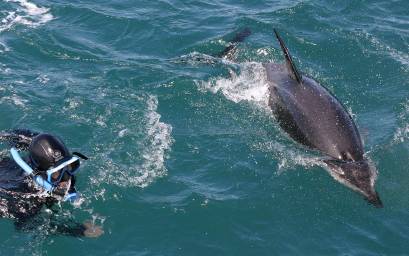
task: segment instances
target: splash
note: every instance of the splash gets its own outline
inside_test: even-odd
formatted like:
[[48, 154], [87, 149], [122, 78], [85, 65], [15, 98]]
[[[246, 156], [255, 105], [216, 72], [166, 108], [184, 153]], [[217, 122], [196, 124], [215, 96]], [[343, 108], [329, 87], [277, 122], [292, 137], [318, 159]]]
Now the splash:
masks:
[[[116, 185], [120, 187], [145, 187], [152, 183], [154, 180], [167, 174], [167, 170], [165, 166], [165, 160], [173, 142], [171, 135], [172, 130], [172, 126], [160, 121], [161, 115], [157, 113], [158, 101], [157, 97], [153, 96], [149, 96], [143, 100], [145, 108], [141, 114], [141, 110], [136, 110], [132, 113], [127, 113], [129, 119], [129, 123], [116, 125], [114, 133], [116, 137], [110, 144], [99, 144], [96, 151], [102, 151], [99, 157], [102, 164], [100, 167], [99, 176], [91, 179], [91, 183], [97, 186], [107, 183]], [[93, 194], [104, 199], [104, 193], [97, 195]], [[109, 119], [111, 114], [108, 114], [106, 118]]]
[[145, 187], [151, 183], [156, 177], [164, 176], [167, 172], [164, 162], [166, 156], [166, 152], [169, 150], [173, 140], [171, 136], [172, 126], [166, 123], [160, 122], [161, 115], [156, 112], [158, 104], [158, 101], [156, 97], [151, 96], [148, 100], [147, 104], [148, 106], [148, 111], [145, 116], [147, 120], [146, 126], [148, 146], [144, 148], [142, 154], [143, 162], [138, 171], [140, 175], [130, 179], [130, 183], [141, 187]]
[[193, 53], [186, 54], [174, 59], [171, 59], [171, 63], [172, 62], [176, 64], [188, 64], [194, 66], [206, 64], [209, 65], [213, 65], [217, 64], [221, 62], [221, 59], [208, 55], [197, 52], [191, 52]]
[[54, 19], [53, 15], [50, 13], [48, 8], [37, 6], [37, 5], [26, 0], [6, 0], [6, 2], [16, 3], [19, 5], [16, 10], [10, 11], [8, 12], [6, 17], [1, 20], [0, 32], [10, 29], [17, 24], [25, 25], [31, 27], [36, 27], [44, 24]]
[[236, 74], [233, 70], [230, 69], [231, 78], [215, 77], [206, 82], [202, 81], [198, 81], [196, 82], [201, 90], [205, 91], [209, 91], [215, 94], [220, 92], [222, 94], [229, 100], [238, 103], [244, 101], [254, 104], [267, 110], [268, 109], [268, 84], [266, 77], [265, 70], [261, 63], [249, 62], [241, 64], [241, 70], [240, 74]]

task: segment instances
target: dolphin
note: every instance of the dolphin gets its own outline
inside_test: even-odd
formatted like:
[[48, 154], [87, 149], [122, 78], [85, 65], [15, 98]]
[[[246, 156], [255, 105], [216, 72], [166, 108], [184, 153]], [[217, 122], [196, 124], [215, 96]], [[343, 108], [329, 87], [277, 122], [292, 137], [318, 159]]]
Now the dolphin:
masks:
[[354, 121], [340, 101], [327, 89], [312, 78], [299, 72], [288, 50], [278, 32], [273, 29], [285, 57], [285, 64], [269, 63], [264, 63], [269, 87], [269, 106], [280, 126], [293, 140], [311, 149], [320, 151], [324, 156], [323, 161], [327, 166], [327, 170], [334, 179], [361, 194], [370, 203], [377, 207], [384, 207], [374, 187], [377, 176], [377, 170], [370, 160], [365, 157], [362, 139]]

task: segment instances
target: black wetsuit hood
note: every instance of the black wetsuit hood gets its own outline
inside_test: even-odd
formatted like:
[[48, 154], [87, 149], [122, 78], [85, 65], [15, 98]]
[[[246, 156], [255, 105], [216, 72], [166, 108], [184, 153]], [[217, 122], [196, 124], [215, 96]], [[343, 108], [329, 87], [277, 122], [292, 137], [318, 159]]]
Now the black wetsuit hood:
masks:
[[58, 138], [52, 135], [46, 133], [42, 133], [34, 137], [31, 142], [29, 148], [29, 154], [31, 162], [36, 170], [41, 172], [46, 170], [54, 166], [57, 162], [66, 157], [70, 156], [70, 152], [63, 142]]

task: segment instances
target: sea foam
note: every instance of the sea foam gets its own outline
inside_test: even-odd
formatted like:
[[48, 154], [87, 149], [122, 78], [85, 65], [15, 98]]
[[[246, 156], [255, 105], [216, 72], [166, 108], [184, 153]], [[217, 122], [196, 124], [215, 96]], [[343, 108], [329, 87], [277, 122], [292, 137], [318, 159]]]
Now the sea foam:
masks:
[[5, 1], [18, 4], [16, 10], [10, 11], [7, 12], [7, 16], [2, 19], [0, 27], [0, 32], [10, 29], [17, 24], [25, 25], [31, 27], [36, 27], [44, 24], [54, 19], [53, 15], [50, 12], [49, 8], [41, 7], [33, 3], [26, 0], [7, 0]]
[[157, 113], [158, 101], [157, 97], [153, 96], [150, 96], [147, 103], [148, 108], [145, 116], [147, 121], [145, 126], [147, 139], [150, 143], [145, 147], [141, 153], [142, 154], [143, 162], [138, 171], [139, 176], [132, 177], [128, 180], [137, 186], [145, 187], [151, 183], [156, 177], [160, 177], [166, 174], [167, 170], [164, 164], [167, 151], [169, 151], [173, 140], [171, 136], [172, 126], [163, 122], [160, 122], [161, 115]]
[[[158, 178], [167, 174], [167, 170], [165, 165], [165, 161], [173, 143], [172, 132], [172, 126], [161, 121], [161, 115], [157, 112], [158, 104], [158, 100], [156, 96], [150, 96], [137, 98], [143, 101], [143, 109], [136, 109], [131, 113], [126, 113], [129, 123], [121, 123], [114, 127], [112, 131], [116, 136], [114, 140], [107, 144], [98, 144], [96, 154], [101, 163], [97, 177], [91, 179], [91, 182], [98, 186], [106, 183], [116, 185], [120, 187], [146, 187]], [[114, 115], [119, 114], [114, 111], [113, 114], [108, 113], [106, 117], [108, 120]], [[122, 161], [118, 161], [119, 157]]]
[[261, 63], [249, 62], [241, 64], [241, 72], [238, 74], [232, 70], [230, 70], [230, 77], [227, 78], [221, 77], [212, 78], [208, 81], [198, 81], [196, 82], [202, 91], [209, 91], [213, 93], [221, 93], [229, 100], [238, 103], [244, 101], [246, 101], [268, 110], [268, 84], [266, 77], [265, 70]]
[[394, 134], [394, 142], [401, 143], [408, 139], [409, 137], [409, 100], [406, 101], [406, 102], [402, 104], [403, 108], [400, 114], [399, 115], [399, 120], [401, 124], [396, 130]]

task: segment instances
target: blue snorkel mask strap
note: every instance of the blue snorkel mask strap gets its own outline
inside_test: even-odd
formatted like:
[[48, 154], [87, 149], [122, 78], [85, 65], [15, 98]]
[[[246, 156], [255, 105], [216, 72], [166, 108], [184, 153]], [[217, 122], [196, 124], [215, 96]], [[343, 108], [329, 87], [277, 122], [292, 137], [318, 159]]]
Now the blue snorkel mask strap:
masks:
[[[64, 201], [71, 201], [69, 202], [73, 203], [79, 199], [80, 197], [81, 196], [77, 193], [75, 189], [74, 188], [73, 192], [68, 192], [68, 194], [64, 197]], [[77, 152], [73, 152], [72, 154], [84, 160], [88, 160], [88, 157], [84, 155], [81, 153]]]

